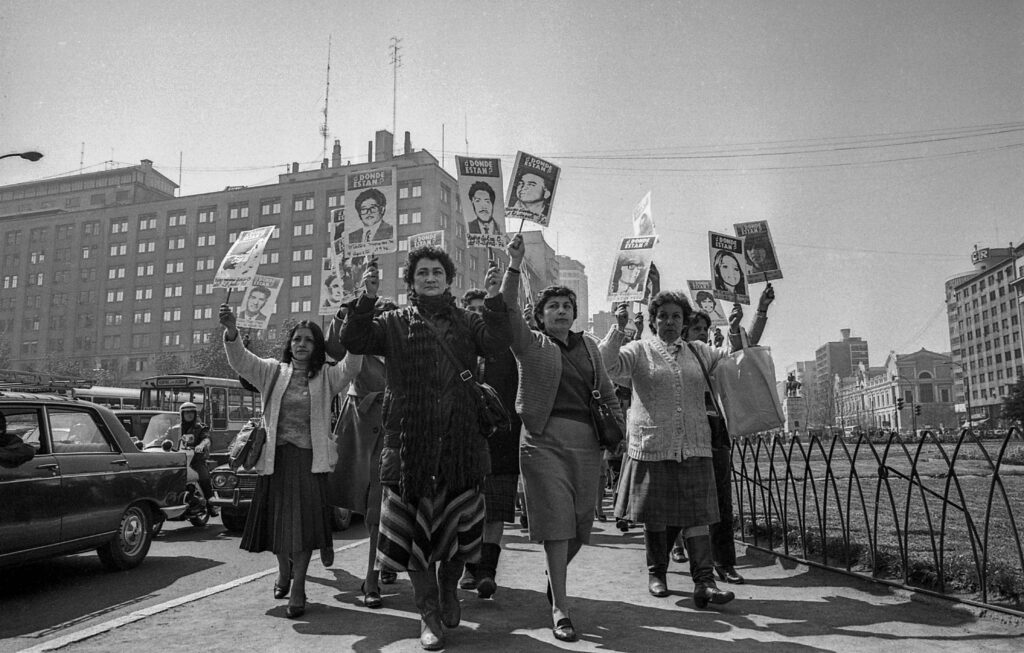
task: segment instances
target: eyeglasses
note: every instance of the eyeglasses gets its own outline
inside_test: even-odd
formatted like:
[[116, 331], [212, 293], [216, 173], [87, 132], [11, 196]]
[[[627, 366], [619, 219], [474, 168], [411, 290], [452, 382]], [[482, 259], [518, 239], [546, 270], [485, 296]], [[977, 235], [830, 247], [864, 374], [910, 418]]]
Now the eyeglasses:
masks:
[[642, 264], [632, 263], [627, 263], [620, 266], [621, 268], [626, 269], [630, 271], [634, 271], [642, 268], [643, 266]]
[[372, 215], [375, 211], [379, 211], [379, 205], [375, 204], [365, 204], [357, 210], [360, 215]]

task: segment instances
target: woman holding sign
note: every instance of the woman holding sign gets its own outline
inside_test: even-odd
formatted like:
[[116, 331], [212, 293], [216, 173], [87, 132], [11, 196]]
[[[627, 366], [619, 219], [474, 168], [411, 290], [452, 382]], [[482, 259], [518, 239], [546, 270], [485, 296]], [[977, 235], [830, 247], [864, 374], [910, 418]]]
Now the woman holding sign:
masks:
[[[392, 569], [408, 571], [421, 617], [420, 644], [426, 650], [437, 650], [445, 646], [445, 629], [458, 626], [461, 617], [457, 586], [465, 562], [479, 561], [486, 505], [480, 487], [490, 468], [488, 445], [480, 426], [473, 377], [461, 374], [476, 369], [477, 357], [500, 353], [510, 345], [509, 314], [501, 297], [488, 297], [481, 316], [458, 308], [449, 288], [456, 274], [452, 259], [440, 247], [424, 246], [409, 252], [404, 279], [408, 286], [411, 306], [375, 316], [374, 309], [380, 281], [377, 267], [369, 267], [363, 275], [364, 291], [340, 326], [340, 342], [351, 352], [384, 357], [386, 365], [383, 407], [384, 442], [380, 460], [380, 480], [383, 487], [378, 542], [378, 562]], [[497, 279], [497, 270], [487, 273]]]
[[[626, 342], [627, 304], [619, 304], [615, 313], [617, 321], [600, 345], [604, 363], [613, 382], [634, 388], [628, 419], [629, 443], [615, 508], [615, 516], [644, 523], [649, 592], [656, 597], [668, 596], [666, 577], [670, 546], [682, 530], [690, 556], [691, 574], [695, 585], [693, 596], [697, 608], [730, 602], [735, 594], [721, 590], [716, 586], [708, 526], [719, 521], [710, 431], [705, 408], [705, 393], [709, 392], [702, 367], [712, 374], [717, 364], [727, 356], [727, 350], [712, 348], [702, 342], [686, 343], [683, 336], [693, 311], [685, 294], [665, 290], [655, 295], [649, 306], [649, 325], [657, 337]], [[738, 332], [743, 310], [736, 304], [730, 317], [732, 331]]]

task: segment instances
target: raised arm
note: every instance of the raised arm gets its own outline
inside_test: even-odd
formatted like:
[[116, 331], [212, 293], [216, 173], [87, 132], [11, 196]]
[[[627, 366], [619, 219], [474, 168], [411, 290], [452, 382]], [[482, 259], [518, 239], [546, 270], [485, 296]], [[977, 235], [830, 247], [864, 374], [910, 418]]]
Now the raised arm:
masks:
[[629, 338], [624, 329], [628, 321], [627, 303], [619, 303], [615, 310], [616, 323], [598, 346], [604, 368], [611, 380], [620, 385], [630, 385], [631, 377], [636, 362], [637, 354], [637, 347], [622, 347], [629, 342]]
[[236, 325], [236, 317], [232, 308], [226, 304], [222, 304], [219, 310], [218, 320], [224, 327], [223, 335], [225, 351], [228, 363], [235, 372], [248, 380], [263, 391], [268, 384], [274, 370], [278, 368], [278, 361], [270, 358], [261, 358], [246, 349], [240, 338]]
[[759, 342], [762, 334], [767, 322], [767, 313], [768, 309], [775, 297], [774, 290], [771, 283], [768, 283], [765, 288], [760, 297], [757, 310], [749, 332], [749, 342], [751, 346], [756, 346]]
[[492, 266], [488, 269], [485, 285], [487, 289], [487, 296], [484, 302], [484, 309], [481, 320], [472, 321], [478, 355], [490, 355], [499, 353], [509, 348], [512, 342], [512, 328], [510, 323], [511, 313], [518, 312], [517, 308], [510, 310], [502, 295], [493, 290], [498, 286], [498, 271], [496, 266]]
[[353, 306], [348, 307], [347, 315], [340, 328], [339, 340], [341, 345], [350, 352], [355, 354], [386, 355], [386, 335], [383, 321], [374, 319], [374, 310], [380, 281], [378, 268], [374, 265], [369, 265], [363, 273], [362, 281], [365, 289]]
[[[521, 235], [516, 234], [505, 248], [511, 261], [504, 275], [500, 288], [500, 293], [509, 311], [510, 324], [512, 340], [510, 348], [515, 352], [522, 352], [533, 339], [532, 331], [518, 308], [518, 294], [522, 262], [525, 255], [525, 247]], [[494, 286], [488, 285], [487, 290], [489, 295], [497, 292]]]
[[341, 340], [341, 330], [347, 311], [347, 307], [342, 306], [337, 312], [330, 322], [325, 338], [326, 344], [326, 354], [336, 361], [341, 361], [344, 357], [347, 351]]

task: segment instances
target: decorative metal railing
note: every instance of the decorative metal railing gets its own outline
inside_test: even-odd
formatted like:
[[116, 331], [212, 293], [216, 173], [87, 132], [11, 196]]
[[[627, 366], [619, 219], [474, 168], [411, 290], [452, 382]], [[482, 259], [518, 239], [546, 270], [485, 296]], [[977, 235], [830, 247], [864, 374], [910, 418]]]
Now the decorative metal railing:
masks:
[[808, 437], [785, 439], [773, 435], [736, 439], [733, 444], [733, 504], [741, 539], [747, 544], [804, 562], [823, 566], [882, 582], [1024, 616], [1024, 550], [1021, 537], [1024, 515], [1024, 436], [1016, 427], [998, 438], [982, 439], [969, 429], [946, 436], [923, 430], [919, 439], [890, 435], [882, 437]]

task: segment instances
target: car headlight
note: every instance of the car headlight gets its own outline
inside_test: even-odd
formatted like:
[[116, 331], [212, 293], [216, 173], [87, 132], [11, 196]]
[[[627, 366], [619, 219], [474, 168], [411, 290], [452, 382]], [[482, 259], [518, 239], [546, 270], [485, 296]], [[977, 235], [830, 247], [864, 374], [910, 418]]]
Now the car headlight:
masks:
[[217, 490], [229, 490], [237, 487], [238, 483], [236, 476], [231, 473], [216, 473], [211, 476], [211, 480], [213, 487]]

